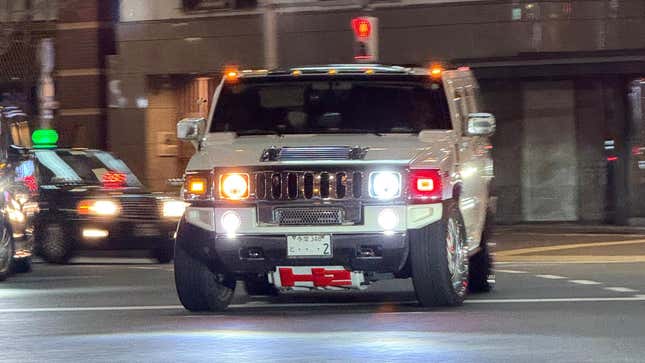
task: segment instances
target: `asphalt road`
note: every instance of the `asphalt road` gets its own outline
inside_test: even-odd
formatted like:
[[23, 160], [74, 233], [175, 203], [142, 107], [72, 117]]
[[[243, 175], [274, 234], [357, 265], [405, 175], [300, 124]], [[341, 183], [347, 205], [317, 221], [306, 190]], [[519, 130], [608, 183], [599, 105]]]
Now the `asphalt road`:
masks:
[[137, 259], [80, 258], [70, 266], [35, 265], [33, 273], [15, 276], [0, 285], [0, 360], [4, 362], [59, 361], [108, 362], [271, 361], [317, 362], [321, 361], [492, 362], [641, 362], [645, 360], [645, 236], [521, 233], [505, 228], [495, 238], [498, 259], [497, 288], [493, 293], [471, 296], [461, 308], [422, 309], [415, 303], [410, 281], [404, 280], [377, 283], [364, 292], [345, 293], [289, 294], [271, 299], [247, 296], [239, 283], [234, 303], [227, 312], [218, 314], [193, 314], [181, 309], [174, 290], [172, 265], [158, 265]]

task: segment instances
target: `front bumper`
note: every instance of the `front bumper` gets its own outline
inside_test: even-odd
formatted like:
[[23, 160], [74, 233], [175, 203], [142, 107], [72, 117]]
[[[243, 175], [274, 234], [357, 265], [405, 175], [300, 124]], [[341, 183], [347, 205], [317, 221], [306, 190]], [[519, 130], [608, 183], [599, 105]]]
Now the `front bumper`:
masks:
[[[222, 208], [189, 208], [179, 225], [176, 244], [194, 257], [208, 265], [213, 271], [234, 274], [267, 273], [275, 270], [277, 266], [343, 266], [349, 270], [380, 273], [398, 273], [403, 269], [408, 259], [409, 249], [408, 230], [424, 227], [441, 219], [442, 204], [431, 205], [366, 207], [364, 211], [365, 221], [360, 225], [340, 226], [270, 226], [258, 224], [253, 208], [240, 208], [234, 209], [242, 219], [239, 232], [234, 234], [224, 233], [220, 224], [220, 217], [230, 209]], [[288, 257], [287, 252], [287, 235], [325, 234], [330, 236], [332, 248], [332, 257]], [[385, 231], [378, 226], [377, 219], [379, 211], [387, 208], [396, 210], [399, 216], [397, 225], [393, 230]]]
[[[150, 221], [125, 221], [121, 220], [111, 221], [106, 221], [87, 219], [89, 220], [76, 220], [71, 223], [72, 228], [71, 235], [73, 235], [77, 243], [77, 247], [81, 249], [143, 249], [166, 248], [172, 247], [174, 243], [174, 235], [176, 231], [177, 222], [152, 220]], [[98, 231], [104, 232], [106, 236], [102, 236]]]
[[332, 265], [343, 266], [351, 270], [358, 271], [386, 273], [397, 273], [404, 267], [409, 252], [408, 233], [399, 233], [331, 234], [332, 256], [327, 258], [292, 258], [287, 256], [287, 236], [283, 234], [275, 235], [235, 235], [217, 234], [187, 223], [180, 223], [177, 235], [177, 243], [195, 257], [203, 261], [216, 271], [235, 274], [266, 273], [275, 270], [276, 266], [328, 266]]
[[177, 225], [177, 220], [147, 220], [113, 219], [92, 217], [82, 218], [77, 215], [70, 215], [61, 213], [53, 214], [41, 215], [37, 223], [37, 228], [46, 224], [58, 224], [64, 227], [65, 234], [74, 240], [76, 248], [83, 249], [106, 250], [172, 248]]

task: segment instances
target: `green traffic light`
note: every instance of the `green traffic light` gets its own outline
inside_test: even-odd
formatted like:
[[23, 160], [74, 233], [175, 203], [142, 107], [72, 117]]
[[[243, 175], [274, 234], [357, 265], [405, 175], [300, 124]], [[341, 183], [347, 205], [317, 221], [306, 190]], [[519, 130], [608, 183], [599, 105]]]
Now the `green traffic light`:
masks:
[[34, 148], [55, 148], [59, 138], [57, 131], [52, 129], [41, 129], [35, 130], [32, 134], [32, 142]]

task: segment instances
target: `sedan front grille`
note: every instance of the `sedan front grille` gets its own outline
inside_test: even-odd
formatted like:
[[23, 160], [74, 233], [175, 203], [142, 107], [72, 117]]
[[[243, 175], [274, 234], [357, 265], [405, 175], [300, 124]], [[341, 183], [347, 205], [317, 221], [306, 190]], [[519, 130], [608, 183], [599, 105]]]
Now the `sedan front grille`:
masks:
[[274, 209], [274, 221], [279, 225], [338, 225], [343, 223], [344, 216], [343, 210], [339, 208], [312, 207], [310, 208], [278, 208]]
[[146, 220], [152, 220], [159, 219], [160, 215], [160, 206], [155, 198], [141, 197], [125, 197], [120, 199], [121, 209], [120, 217], [125, 219]]

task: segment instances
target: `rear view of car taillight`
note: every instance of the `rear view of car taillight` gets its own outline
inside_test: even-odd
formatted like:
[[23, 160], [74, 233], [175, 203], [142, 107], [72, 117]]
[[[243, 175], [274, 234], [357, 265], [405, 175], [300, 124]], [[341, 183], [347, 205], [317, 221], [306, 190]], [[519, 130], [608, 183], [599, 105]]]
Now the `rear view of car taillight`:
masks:
[[411, 202], [415, 203], [434, 202], [442, 199], [442, 183], [441, 172], [436, 169], [414, 169], [409, 172], [408, 198]]

